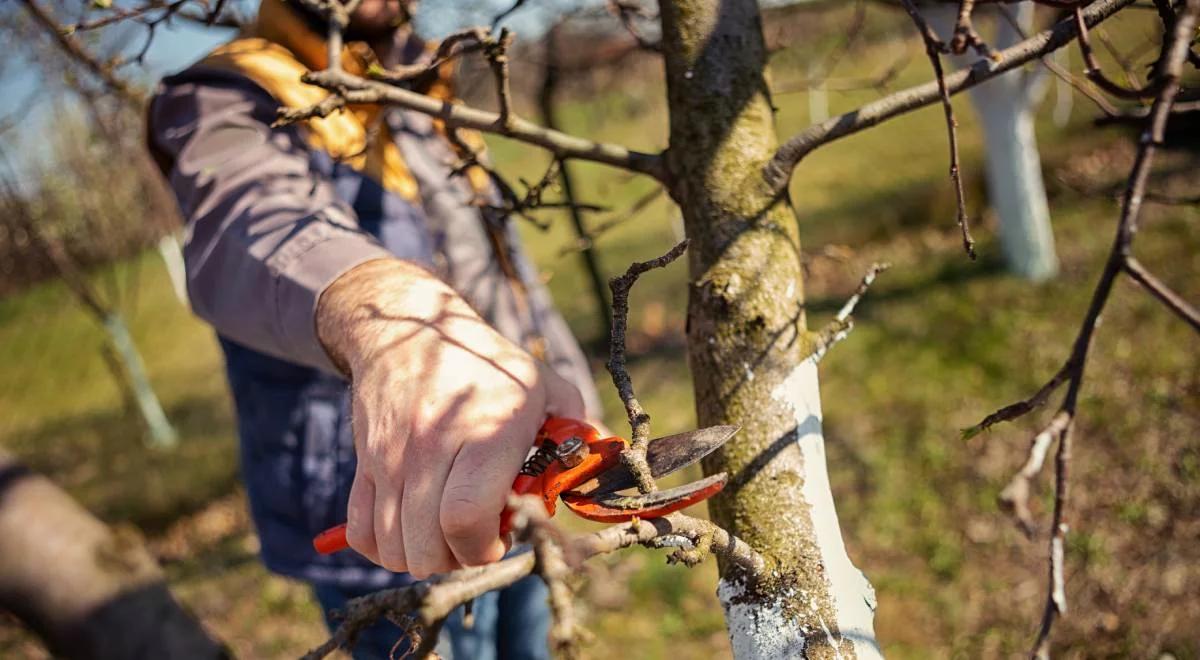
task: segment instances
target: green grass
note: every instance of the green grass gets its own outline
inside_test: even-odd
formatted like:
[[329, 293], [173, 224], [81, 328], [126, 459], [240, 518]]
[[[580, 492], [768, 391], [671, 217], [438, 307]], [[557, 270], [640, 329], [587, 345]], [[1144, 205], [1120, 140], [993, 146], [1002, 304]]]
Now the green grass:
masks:
[[148, 529], [158, 529], [234, 487], [236, 459], [231, 431], [231, 413], [213, 332], [192, 317], [175, 297], [156, 253], [150, 253], [98, 275], [98, 283], [116, 280], [127, 293], [122, 308], [164, 407], [184, 438], [177, 452], [145, 451], [145, 433], [136, 414], [126, 406], [122, 392], [103, 359], [104, 331], [58, 282], [39, 285], [23, 295], [0, 300], [0, 404], [0, 442], [35, 468], [54, 478], [108, 520], [136, 523]]
[[[1083, 172], [1095, 183], [1118, 185], [1132, 151], [1122, 132], [1085, 130], [1090, 108], [1078, 98], [1074, 124], [1059, 130], [1043, 111], [1038, 124], [1063, 275], [1037, 286], [1003, 274], [980, 182], [980, 139], [966, 99], [959, 100], [963, 158], [982, 259], [972, 264], [962, 253], [955, 227], [941, 111], [934, 106], [822, 148], [802, 162], [791, 187], [809, 263], [807, 291], [811, 327], [829, 318], [874, 259], [893, 262], [860, 307], [855, 331], [821, 363], [829, 465], [847, 547], [878, 589], [878, 635], [890, 657], [993, 657], [1026, 651], [1044, 598], [1044, 541], [1024, 541], [995, 503], [1047, 410], [965, 441], [959, 432], [996, 408], [1032, 393], [1065, 359], [1111, 239], [1118, 209], [1108, 198], [1083, 196], [1060, 182]], [[240, 509], [231, 416], [218, 352], [210, 332], [175, 301], [156, 256], [146, 255], [97, 276], [138, 283], [123, 307], [169, 414], [184, 434], [177, 453], [149, 452], [100, 357], [101, 330], [52, 282], [0, 303], [0, 443], [54, 478], [107, 520], [140, 526], [168, 557], [171, 581], [184, 599], [244, 657], [292, 656], [321, 637], [319, 618], [302, 587], [267, 575], [253, 559], [255, 544]], [[1194, 635], [1200, 572], [1200, 339], [1135, 286], [1123, 281], [1115, 290], [1091, 355], [1076, 434], [1068, 583], [1073, 610], [1055, 636], [1064, 655], [1200, 655]], [[707, 657], [727, 653], [711, 562], [696, 570], [665, 565], [661, 553], [633, 550], [595, 563], [581, 592], [581, 616], [596, 636], [590, 656]], [[683, 430], [694, 424], [690, 379], [684, 352], [685, 266], [678, 264], [643, 277], [633, 292], [631, 375], [659, 433]], [[661, 91], [652, 71], [594, 102], [569, 102], [567, 129], [651, 151], [666, 146]], [[1149, 205], [1136, 248], [1140, 258], [1189, 300], [1200, 301], [1200, 210]], [[559, 254], [572, 237], [565, 217], [549, 216], [549, 232], [521, 225], [526, 242], [570, 324], [589, 346], [600, 343], [587, 282], [573, 254]], [[610, 276], [673, 245], [676, 208], [661, 198], [643, 214], [598, 239], [601, 261]], [[581, 198], [622, 210], [650, 189], [649, 184], [592, 164], [573, 165]], [[543, 154], [496, 139], [492, 154], [502, 170], [537, 180], [547, 160]], [[883, 43], [838, 67], [837, 77], [866, 77], [897, 56], [897, 43]], [[808, 123], [804, 93], [777, 97], [779, 132], [785, 136]], [[786, 52], [774, 58], [776, 82], [803, 77], [810, 51]], [[1195, 154], [1173, 153], [1161, 161], [1184, 187], [1197, 185]], [[594, 366], [610, 425], [621, 430], [623, 415], [597, 354]], [[896, 85], [925, 81], [929, 64], [917, 52]], [[834, 113], [875, 98], [870, 91], [830, 95]], [[0, 655], [27, 653], [29, 643], [0, 629]], [[1049, 505], [1043, 476], [1036, 505], [1043, 514]]]

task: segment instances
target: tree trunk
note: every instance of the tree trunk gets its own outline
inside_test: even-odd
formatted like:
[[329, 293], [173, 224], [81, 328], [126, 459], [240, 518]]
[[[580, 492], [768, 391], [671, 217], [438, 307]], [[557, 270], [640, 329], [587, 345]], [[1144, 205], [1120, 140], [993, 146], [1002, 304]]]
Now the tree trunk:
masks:
[[826, 470], [814, 344], [805, 324], [800, 247], [796, 218], [789, 199], [774, 199], [760, 172], [777, 146], [764, 72], [765, 52], [757, 3], [753, 0], [664, 0], [660, 1], [671, 126], [668, 166], [671, 194], [682, 210], [690, 239], [688, 344], [700, 424], [740, 424], [741, 432], [704, 463], [706, 473], [728, 472], [731, 482], [709, 505], [713, 518], [766, 556], [773, 570], [755, 583], [723, 564], [719, 589], [736, 658], [829, 657], [878, 657], [879, 651], [873, 632], [874, 595], [868, 581], [846, 556]]
[[178, 443], [178, 434], [169, 421], [151, 384], [142, 359], [123, 319], [119, 313], [110, 311], [104, 316], [102, 323], [114, 350], [124, 368], [134, 401], [149, 432], [150, 447], [159, 449], [174, 449]]
[[177, 299], [185, 306], [190, 306], [187, 292], [186, 271], [185, 264], [182, 253], [182, 247], [177, 235], [168, 231], [158, 240], [157, 247]]
[[210, 637], [200, 624], [171, 597], [160, 569], [138, 538], [109, 529], [47, 479], [37, 476], [0, 450], [0, 609], [9, 610], [39, 635], [56, 657], [114, 660], [187, 658], [200, 660], [229, 657], [222, 645]]
[[31, 244], [45, 256], [82, 308], [101, 324], [107, 335], [115, 356], [125, 370], [126, 380], [118, 379], [117, 385], [125, 393], [126, 385], [148, 429], [150, 446], [159, 449], [172, 449], [177, 445], [178, 435], [168, 419], [150, 382], [139, 352], [120, 313], [103, 302], [94, 289], [83, 270], [59, 240], [43, 233], [35, 220], [35, 215], [25, 200], [19, 196], [11, 182], [3, 181], [3, 212], [9, 213], [12, 224], [24, 230], [29, 237]]
[[[1042, 95], [1044, 74], [1015, 70], [970, 89], [970, 96], [984, 128], [986, 178], [990, 202], [997, 214], [1000, 244], [1009, 271], [1032, 281], [1046, 280], [1057, 274], [1058, 264], [1034, 126], [1034, 112]], [[1021, 40], [1020, 32], [998, 11], [981, 7], [974, 12], [977, 22], [991, 15], [996, 26], [995, 34], [989, 43], [995, 49], [1007, 48]], [[957, 5], [949, 4], [925, 8], [930, 23], [945, 40], [952, 36], [958, 9]], [[1034, 7], [1032, 1], [1016, 5], [1014, 18], [1025, 28], [1031, 27]], [[981, 58], [970, 50], [966, 55], [950, 57], [959, 68], [969, 68]]]

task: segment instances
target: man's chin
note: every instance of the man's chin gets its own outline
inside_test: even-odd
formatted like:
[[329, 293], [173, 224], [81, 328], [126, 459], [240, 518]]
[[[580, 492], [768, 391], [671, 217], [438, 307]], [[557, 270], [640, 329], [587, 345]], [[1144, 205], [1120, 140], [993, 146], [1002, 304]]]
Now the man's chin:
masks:
[[380, 39], [393, 33], [410, 20], [410, 16], [404, 4], [397, 0], [385, 0], [381, 2], [364, 2], [352, 16], [346, 34], [347, 39], [368, 41]]

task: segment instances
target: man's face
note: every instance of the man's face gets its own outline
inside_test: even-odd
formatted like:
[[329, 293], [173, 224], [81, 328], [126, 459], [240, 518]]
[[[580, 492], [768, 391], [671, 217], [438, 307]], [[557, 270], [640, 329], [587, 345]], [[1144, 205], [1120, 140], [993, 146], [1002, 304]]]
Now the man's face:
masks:
[[348, 36], [358, 39], [368, 40], [385, 36], [389, 34], [409, 20], [411, 10], [416, 3], [411, 0], [363, 0], [351, 16]]

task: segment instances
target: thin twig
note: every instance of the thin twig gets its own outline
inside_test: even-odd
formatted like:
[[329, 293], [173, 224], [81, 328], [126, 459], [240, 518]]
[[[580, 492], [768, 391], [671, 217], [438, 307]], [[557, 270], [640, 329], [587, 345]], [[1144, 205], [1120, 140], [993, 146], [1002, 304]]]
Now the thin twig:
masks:
[[615, 144], [598, 142], [548, 129], [520, 118], [513, 119], [509, 128], [503, 128], [499, 114], [438, 99], [381, 82], [363, 79], [341, 71], [326, 71], [308, 73], [304, 78], [305, 82], [319, 86], [341, 95], [351, 104], [381, 104], [398, 106], [443, 120], [449, 128], [467, 128], [497, 134], [546, 149], [561, 159], [576, 159], [593, 161], [647, 175], [660, 181], [666, 178], [661, 155], [637, 152]]
[[506, 132], [511, 131], [517, 119], [512, 109], [512, 96], [509, 70], [508, 66], [509, 62], [508, 51], [512, 44], [514, 36], [507, 28], [503, 28], [498, 39], [485, 43], [484, 54], [494, 77], [498, 99], [499, 111], [498, 123], [501, 129]]
[[274, 128], [314, 118], [324, 118], [345, 108], [346, 102], [344, 97], [331, 94], [315, 105], [303, 108], [279, 107], [276, 112], [276, 118], [271, 125]]
[[1154, 96], [1157, 90], [1151, 85], [1138, 89], [1127, 88], [1113, 81], [1104, 74], [1094, 54], [1090, 44], [1089, 33], [1080, 8], [1076, 7], [1073, 12], [1073, 16], [1078, 34], [1077, 38], [1084, 61], [1086, 77], [1109, 94], [1126, 99], [1138, 99]]
[[493, 19], [491, 26], [493, 30], [497, 28], [501, 22], [524, 5], [527, 0], [514, 0], [513, 4], [506, 9], [496, 15]]
[[369, 78], [395, 84], [407, 82], [433, 74], [443, 65], [465, 55], [482, 51], [490, 38], [490, 32], [484, 27], [470, 27], [448, 35], [441, 41], [429, 60], [411, 64], [385, 68], [378, 66], [369, 68], [367, 74]]
[[853, 312], [878, 275], [891, 267], [891, 263], [883, 262], [876, 262], [871, 265], [856, 289], [839, 310], [833, 319], [817, 333], [816, 342], [812, 354], [815, 361], [819, 362], [833, 345], [846, 338], [853, 329], [854, 325], [852, 316]]
[[1065, 522], [1065, 511], [1068, 493], [1072, 438], [1071, 440], [1072, 420], [1068, 421], [1060, 436], [1058, 451], [1056, 455], [1055, 488], [1055, 498], [1052, 531], [1049, 547], [1048, 576], [1048, 592], [1040, 628], [1034, 648], [1034, 655], [1040, 660], [1049, 660], [1049, 640], [1053, 625], [1057, 618], [1066, 615], [1068, 607], [1065, 589], [1065, 538], [1070, 526]]
[[1196, 331], [1200, 332], [1200, 311], [1185, 300], [1150, 272], [1135, 257], [1129, 256], [1125, 258], [1124, 268], [1126, 273], [1183, 320], [1193, 327]]
[[[812, 125], [785, 141], [770, 161], [763, 167], [762, 176], [773, 192], [780, 195], [786, 190], [792, 173], [801, 160], [816, 148], [866, 129], [897, 116], [940, 101], [942, 85], [936, 80], [921, 85], [902, 90], [843, 114]], [[1063, 47], [1071, 42], [1077, 33], [1073, 20], [1063, 20], [1052, 27], [995, 54], [982, 65], [957, 71], [944, 77], [944, 87], [952, 95], [973, 87]], [[1086, 25], [1095, 26], [1136, 0], [1097, 0], [1082, 10]]]
[[[1058, 64], [1049, 56], [1043, 56], [1038, 59], [1044, 67], [1054, 75], [1090, 100], [1108, 117], [1116, 116], [1119, 112], [1104, 96], [1099, 93], [1085, 80], [1081, 80], [1066, 68]], [[998, 6], [999, 13], [1022, 40], [1027, 39], [1028, 35], [1020, 22], [1007, 7]]]
[[[926, 53], [932, 65], [944, 113], [948, 136], [950, 159], [950, 176], [955, 189], [956, 205], [956, 223], [960, 229], [963, 247], [970, 260], [976, 259], [974, 240], [970, 235], [969, 224], [962, 178], [957, 133], [957, 123], [941, 60], [941, 54], [947, 50], [946, 46], [937, 36], [921, 15], [912, 0], [902, 0], [903, 5], [915, 24], [924, 42]], [[972, 0], [962, 0], [962, 5], [968, 25]], [[960, 24], [964, 19], [964, 13], [959, 14]]]
[[1178, 16], [1158, 62], [1152, 83], [1157, 92], [1126, 187], [1113, 244], [1068, 358], [1052, 379], [1031, 398], [992, 414], [967, 433], [972, 433], [999, 421], [1016, 418], [1044, 402], [1049, 395], [1065, 383], [1067, 390], [1056, 416], [1032, 441], [1026, 462], [1002, 494], [1002, 503], [1014, 511], [1022, 528], [1031, 533], [1034, 527], [1028, 507], [1030, 483], [1040, 471], [1050, 444], [1057, 440], [1055, 494], [1049, 553], [1049, 582], [1043, 618], [1032, 652], [1038, 658], [1049, 658], [1049, 639], [1055, 620], [1067, 612], [1064, 579], [1064, 542], [1069, 527], [1066, 518], [1068, 500], [1072, 429], [1089, 353], [1099, 320], [1120, 274], [1127, 273], [1196, 328], [1196, 311], [1150, 275], [1132, 256], [1132, 246], [1138, 227], [1138, 219], [1155, 152], [1163, 140], [1172, 105], [1179, 91], [1181, 71], [1200, 9], [1200, 0], [1188, 0], [1183, 13]]
[[949, 51], [957, 55], [963, 55], [968, 47], [974, 48], [979, 55], [986, 57], [990, 55], [990, 50], [973, 27], [972, 16], [975, 0], [960, 0], [959, 9], [952, 39], [949, 45]]
[[[168, 3], [161, 0], [151, 0], [137, 7], [124, 8], [120, 7], [112, 8], [109, 14], [100, 18], [89, 21], [83, 21], [73, 24], [65, 25], [58, 29], [65, 35], [71, 35], [76, 33], [98, 29], [121, 22], [138, 19], [152, 12], [169, 7]], [[202, 0], [178, 0], [169, 4], [179, 6], [192, 1], [205, 7], [207, 3]]]
[[1021, 468], [1013, 477], [1000, 495], [1000, 504], [1013, 514], [1019, 526], [1028, 538], [1032, 538], [1036, 532], [1036, 525], [1029, 507], [1029, 499], [1032, 481], [1041, 471], [1049, 448], [1067, 432], [1072, 420], [1071, 415], [1061, 410], [1043, 430], [1034, 436], [1025, 462]]
[[639, 490], [644, 493], [658, 490], [646, 460], [646, 454], [650, 432], [650, 417], [635, 396], [632, 383], [626, 368], [626, 338], [629, 310], [629, 291], [642, 273], [649, 270], [666, 266], [679, 257], [687, 249], [689, 241], [685, 239], [658, 258], [631, 264], [624, 275], [612, 278], [609, 283], [612, 294], [613, 321], [610, 340], [610, 356], [607, 366], [619, 395], [624, 404], [631, 428], [631, 443], [629, 448], [622, 453], [621, 460], [630, 470], [637, 480]]
[[61, 50], [96, 77], [121, 100], [137, 107], [141, 105], [143, 98], [128, 82], [113, 73], [114, 62], [103, 62], [85, 48], [58, 24], [48, 10], [34, 0], [21, 0], [30, 16], [55, 40]]

